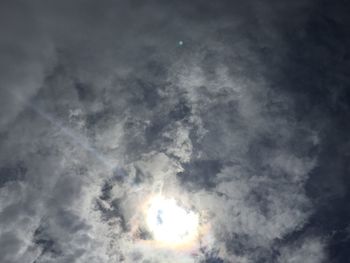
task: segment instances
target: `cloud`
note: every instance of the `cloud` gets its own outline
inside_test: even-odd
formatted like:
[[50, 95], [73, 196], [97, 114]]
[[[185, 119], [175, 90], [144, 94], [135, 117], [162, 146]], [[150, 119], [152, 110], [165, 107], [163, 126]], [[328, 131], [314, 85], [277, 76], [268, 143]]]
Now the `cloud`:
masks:
[[[1, 28], [2, 36], [0, 40], [0, 48], [1, 60], [0, 69], [1, 103], [0, 131], [3, 131], [24, 108], [23, 102], [34, 96], [42, 84], [47, 70], [50, 68], [54, 59], [52, 42], [40, 31], [40, 26], [34, 18], [34, 14], [29, 13], [24, 10], [29, 6], [24, 3], [15, 3], [8, 1], [4, 1], [1, 5]], [[23, 23], [20, 21], [27, 21]]]
[[[152, 1], [146, 4], [135, 1], [78, 1], [74, 3], [67, 1], [40, 3], [36, 1], [30, 4], [20, 2], [3, 4], [13, 16], [1, 16], [12, 25], [3, 33], [10, 36], [8, 42], [1, 40], [5, 55], [0, 67], [5, 69], [1, 75], [1, 112], [5, 113], [0, 122], [0, 248], [1, 262], [107, 262], [274, 262], [320, 262], [326, 259], [325, 242], [317, 235], [289, 242], [290, 235], [303, 229], [316, 209], [305, 188], [310, 174], [317, 165], [320, 136], [311, 122], [299, 118], [296, 100], [289, 91], [275, 86], [276, 71], [270, 70], [270, 66], [280, 65], [283, 49], [272, 55], [274, 48], [285, 44], [279, 26], [298, 13], [296, 24], [304, 23], [306, 5], [289, 4], [284, 7], [277, 3], [268, 6], [256, 3], [205, 3], [201, 1], [168, 4]], [[147, 197], [158, 192], [172, 196], [189, 206], [201, 215], [202, 224], [208, 227], [196, 251], [172, 251], [154, 245], [141, 217], [140, 208]], [[266, 53], [271, 52], [271, 61], [266, 61]], [[180, 39], [184, 45], [176, 45]]]
[[324, 249], [324, 243], [321, 239], [312, 237], [308, 237], [303, 240], [299, 243], [287, 247], [282, 249], [278, 260], [282, 263], [288, 263], [299, 262], [302, 260], [309, 263], [318, 262], [326, 262], [326, 257]]

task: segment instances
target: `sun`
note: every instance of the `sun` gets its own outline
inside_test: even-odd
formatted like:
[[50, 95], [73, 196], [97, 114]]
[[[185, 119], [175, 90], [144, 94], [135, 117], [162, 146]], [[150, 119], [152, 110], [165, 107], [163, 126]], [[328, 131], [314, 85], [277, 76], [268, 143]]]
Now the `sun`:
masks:
[[188, 210], [178, 204], [175, 199], [171, 198], [167, 199], [161, 196], [156, 196], [150, 200], [146, 215], [146, 220], [147, 226], [152, 235], [154, 240], [168, 246], [179, 246], [189, 244], [195, 241], [198, 237], [199, 217], [195, 212]]

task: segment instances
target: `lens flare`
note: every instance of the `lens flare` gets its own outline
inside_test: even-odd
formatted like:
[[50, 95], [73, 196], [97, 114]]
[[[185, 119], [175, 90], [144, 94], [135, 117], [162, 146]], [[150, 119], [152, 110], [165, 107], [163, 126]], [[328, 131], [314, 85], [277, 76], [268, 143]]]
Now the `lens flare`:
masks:
[[198, 237], [199, 217], [197, 214], [182, 207], [177, 204], [176, 200], [172, 198], [166, 199], [160, 196], [158, 196], [151, 199], [147, 211], [146, 218], [146, 222], [150, 232], [152, 233], [154, 240], [170, 246], [182, 245], [193, 242]]

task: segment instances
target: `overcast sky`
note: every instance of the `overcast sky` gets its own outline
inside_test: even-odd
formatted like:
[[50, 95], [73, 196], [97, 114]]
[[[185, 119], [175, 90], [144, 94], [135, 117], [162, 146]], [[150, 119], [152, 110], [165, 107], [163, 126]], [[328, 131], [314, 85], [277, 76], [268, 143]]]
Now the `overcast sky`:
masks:
[[[345, 1], [307, 0], [301, 1], [175, 0], [64, 0], [32, 1], [0, 0], [0, 263], [118, 263], [264, 263], [345, 263], [350, 257], [350, 181], [349, 176], [350, 140], [350, 15], [350, 4]], [[152, 236], [133, 233], [140, 203], [159, 190], [192, 208], [210, 226], [197, 251], [187, 252], [142, 245]]]

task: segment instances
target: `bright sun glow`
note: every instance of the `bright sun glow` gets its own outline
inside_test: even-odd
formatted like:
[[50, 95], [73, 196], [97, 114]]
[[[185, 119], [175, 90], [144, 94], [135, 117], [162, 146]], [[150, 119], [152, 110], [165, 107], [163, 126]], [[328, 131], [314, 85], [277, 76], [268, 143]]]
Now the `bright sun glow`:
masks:
[[188, 211], [177, 204], [177, 202], [173, 199], [166, 199], [159, 196], [152, 199], [148, 208], [146, 218], [148, 227], [152, 234], [155, 240], [169, 245], [178, 245], [185, 244], [191, 242], [196, 239], [198, 232], [199, 218], [197, 214], [191, 211]]

